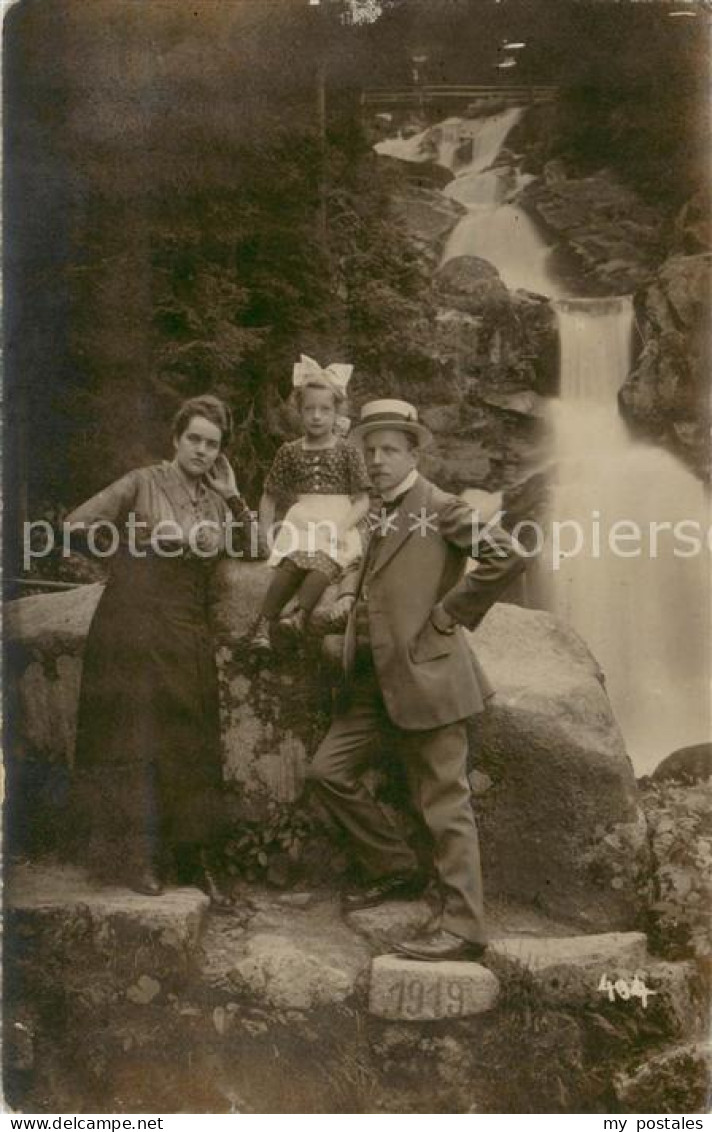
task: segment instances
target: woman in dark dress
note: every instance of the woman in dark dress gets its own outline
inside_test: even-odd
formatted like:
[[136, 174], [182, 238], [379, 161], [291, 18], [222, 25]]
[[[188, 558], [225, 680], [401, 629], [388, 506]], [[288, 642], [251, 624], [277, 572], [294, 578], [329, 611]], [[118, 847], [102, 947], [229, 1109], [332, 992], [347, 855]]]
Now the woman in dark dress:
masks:
[[206, 395], [186, 402], [175, 418], [173, 432], [174, 460], [132, 471], [72, 512], [67, 519], [82, 532], [117, 529], [121, 540], [111, 559], [110, 576], [92, 622], [85, 650], [76, 744], [76, 770], [93, 871], [105, 880], [122, 881], [138, 892], [159, 896], [170, 870], [180, 883], [198, 883], [219, 904], [228, 902], [218, 890], [210, 857], [224, 831], [222, 780], [215, 657], [208, 619], [211, 577], [217, 557], [225, 547], [227, 523], [249, 515], [238, 493], [230, 465], [220, 451], [230, 432], [230, 412], [219, 399]]

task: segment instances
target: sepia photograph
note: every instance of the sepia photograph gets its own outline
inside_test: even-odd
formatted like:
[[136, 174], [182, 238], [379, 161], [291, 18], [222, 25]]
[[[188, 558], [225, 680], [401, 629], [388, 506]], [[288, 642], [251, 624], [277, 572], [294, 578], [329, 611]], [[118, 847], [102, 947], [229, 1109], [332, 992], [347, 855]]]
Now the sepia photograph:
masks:
[[712, 1093], [712, 661], [710, 56], [711, 0], [3, 0], [3, 758], [2, 1110], [11, 1128], [169, 1129], [171, 1115], [340, 1114], [509, 1116], [515, 1128], [538, 1114], [591, 1118], [597, 1130], [702, 1129]]

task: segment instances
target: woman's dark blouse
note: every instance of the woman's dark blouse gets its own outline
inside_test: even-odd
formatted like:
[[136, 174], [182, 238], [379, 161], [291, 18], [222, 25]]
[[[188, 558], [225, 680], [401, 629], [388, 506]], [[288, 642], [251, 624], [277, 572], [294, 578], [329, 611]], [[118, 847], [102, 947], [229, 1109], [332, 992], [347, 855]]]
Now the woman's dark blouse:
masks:
[[283, 444], [278, 451], [264, 485], [265, 493], [283, 500], [293, 499], [300, 495], [311, 494], [325, 494], [354, 496], [369, 490], [369, 480], [361, 451], [340, 438], [334, 447], [326, 449], [305, 449], [301, 439]]

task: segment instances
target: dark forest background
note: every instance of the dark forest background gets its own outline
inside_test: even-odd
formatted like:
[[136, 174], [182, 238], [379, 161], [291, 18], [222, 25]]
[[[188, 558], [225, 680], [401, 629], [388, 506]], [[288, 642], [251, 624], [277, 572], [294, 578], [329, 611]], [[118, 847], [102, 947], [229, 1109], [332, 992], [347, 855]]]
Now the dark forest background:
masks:
[[500, 40], [506, 37], [528, 40], [517, 80], [559, 84], [563, 91], [538, 147], [541, 164], [558, 155], [582, 172], [608, 166], [672, 215], [706, 184], [707, 20], [670, 19], [671, 4], [595, 0], [383, 0], [383, 15], [371, 25], [349, 22], [347, 0], [157, 0], [22, 0], [6, 18], [4, 46], [5, 101], [6, 491], [11, 521], [73, 505], [131, 467], [168, 455], [168, 421], [182, 397], [209, 389], [231, 401], [239, 426], [230, 454], [245, 492], [255, 502], [266, 464], [292, 425], [285, 405], [293, 362], [303, 350], [324, 361], [347, 360], [356, 365], [355, 401], [371, 390], [425, 395], [435, 375], [432, 358], [418, 344], [428, 302], [424, 269], [389, 210], [392, 171], [380, 168], [361, 120], [359, 98], [363, 86], [411, 82], [411, 54], [427, 50], [430, 82], [495, 82]]

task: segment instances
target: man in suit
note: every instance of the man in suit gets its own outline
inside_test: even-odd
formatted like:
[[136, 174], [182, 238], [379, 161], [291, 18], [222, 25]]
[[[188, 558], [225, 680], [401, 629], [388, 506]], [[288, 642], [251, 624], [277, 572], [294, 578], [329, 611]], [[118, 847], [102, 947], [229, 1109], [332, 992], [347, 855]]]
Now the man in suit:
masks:
[[[482, 529], [470, 505], [429, 482], [416, 471], [421, 448], [429, 437], [414, 407], [405, 401], [383, 400], [366, 403], [353, 435], [362, 445], [373, 487], [380, 497], [381, 510], [371, 516], [371, 532], [360, 565], [344, 579], [334, 618], [346, 618], [343, 658], [346, 681], [345, 698], [310, 767], [309, 776], [322, 803], [353, 840], [355, 852], [373, 881], [365, 891], [343, 897], [346, 909], [356, 909], [417, 894], [426, 883], [413, 852], [361, 781], [376, 735], [403, 757], [411, 794], [433, 838], [436, 867], [443, 895], [443, 915], [438, 931], [399, 945], [399, 951], [421, 959], [477, 958], [486, 946], [478, 841], [466, 770], [466, 718], [482, 709], [490, 690], [460, 627], [474, 628], [524, 565], [523, 555], [508, 535], [498, 527]], [[475, 569], [465, 573], [467, 557], [475, 560]]]

